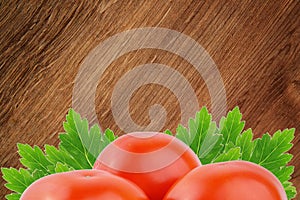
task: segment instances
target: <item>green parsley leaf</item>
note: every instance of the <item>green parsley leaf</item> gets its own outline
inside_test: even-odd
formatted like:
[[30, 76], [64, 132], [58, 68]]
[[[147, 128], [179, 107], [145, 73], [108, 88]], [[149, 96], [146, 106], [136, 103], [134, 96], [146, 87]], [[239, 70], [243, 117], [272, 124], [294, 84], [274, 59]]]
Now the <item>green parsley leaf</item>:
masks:
[[22, 168], [19, 170], [12, 168], [8, 169], [6, 168], [2, 168], [3, 177], [7, 182], [6, 187], [15, 193], [6, 195], [6, 199], [12, 200], [16, 200], [20, 199], [22, 192], [32, 183], [40, 178], [51, 174], [82, 169], [91, 169], [99, 153], [111, 142], [117, 138], [112, 131], [108, 129], [103, 133], [101, 133], [99, 126], [95, 125], [88, 129], [88, 123], [86, 119], [82, 120], [79, 114], [72, 109], [71, 108], [66, 118], [67, 121], [64, 124], [64, 128], [66, 132], [59, 135], [60, 141], [59, 148], [49, 145], [45, 145], [45, 152], [37, 146], [32, 147], [27, 144], [17, 144], [19, 153], [21, 157], [20, 161], [27, 169]]
[[234, 147], [227, 150], [227, 151], [221, 154], [215, 159], [214, 158], [213, 163], [228, 161], [234, 160], [238, 160], [240, 157], [241, 156], [240, 149], [239, 147]]
[[88, 132], [88, 124], [87, 120], [81, 120], [79, 114], [75, 113], [73, 109], [71, 109], [66, 117], [67, 121], [63, 124], [66, 133], [61, 134], [60, 133], [59, 138], [61, 142], [59, 146], [59, 147], [65, 151], [73, 157], [76, 158], [79, 163], [81, 163], [82, 167], [88, 169], [92, 168], [92, 161], [96, 159], [91, 154], [88, 150], [87, 148], [90, 144], [86, 141], [91, 138]]
[[283, 186], [285, 189], [288, 199], [292, 199], [296, 196], [297, 192], [296, 188], [293, 186], [291, 182], [287, 181], [283, 183]]
[[255, 144], [252, 155], [250, 159], [250, 161], [254, 162], [262, 166], [263, 166], [271, 171], [275, 169], [277, 169], [284, 166], [292, 159], [292, 155], [290, 154], [284, 153], [291, 149], [292, 145], [291, 141], [293, 140], [294, 136], [294, 129], [287, 129], [283, 131], [278, 131], [271, 137], [268, 133], [263, 135], [262, 138], [259, 138], [255, 140]]
[[28, 170], [22, 168], [18, 170], [13, 168], [2, 168], [1, 170], [3, 175], [3, 179], [7, 182], [5, 185], [7, 188], [16, 193], [6, 196], [7, 198], [11, 199], [15, 199], [21, 195], [29, 185], [35, 181], [35, 176], [34, 178]]
[[292, 142], [294, 135], [295, 129], [286, 129], [282, 131], [278, 131], [274, 133], [273, 138], [267, 133], [262, 136], [262, 138], [257, 138], [254, 142], [254, 146], [253, 151], [251, 157], [249, 161], [256, 163], [264, 167], [273, 173], [280, 180], [284, 187], [286, 191], [288, 198], [291, 199], [296, 195], [296, 189], [289, 181], [294, 170], [294, 168], [290, 166], [286, 166], [291, 160], [293, 156], [285, 152], [289, 151], [292, 147]]
[[21, 143], [17, 144], [18, 148], [18, 151], [21, 157], [20, 162], [26, 167], [32, 171], [33, 171], [36, 169], [40, 170], [46, 174], [48, 173], [48, 166], [52, 164], [51, 163], [45, 156], [43, 152], [38, 146], [34, 146], [33, 149], [30, 145], [26, 144], [19, 144]]
[[219, 152], [222, 146], [220, 145], [221, 139], [221, 135], [217, 134], [217, 130], [216, 123], [211, 121], [212, 118], [208, 111], [206, 107], [203, 107], [200, 111], [195, 114], [195, 119], [189, 119], [189, 127], [188, 129], [179, 124], [177, 130], [176, 137], [184, 142], [190, 146], [192, 150], [196, 153], [203, 164], [210, 163], [216, 156]]
[[32, 181], [32, 177], [28, 170], [26, 170], [22, 168], [19, 170], [12, 168], [2, 168], [3, 178], [8, 182], [5, 186], [9, 189], [13, 191], [18, 193], [22, 193], [29, 185]]
[[[254, 162], [264, 167], [273, 173], [280, 181], [285, 189], [288, 199], [294, 198], [296, 194], [296, 189], [290, 181], [294, 166], [287, 166], [293, 156], [287, 153], [291, 148], [295, 130], [289, 129], [275, 132], [272, 137], [268, 132], [260, 138], [253, 140], [253, 134], [251, 129], [244, 130], [245, 123], [242, 119], [242, 115], [238, 107], [235, 108], [219, 121], [219, 129], [205, 106], [199, 112], [197, 112], [194, 119], [190, 119], [187, 128], [181, 125], [178, 125], [175, 136], [190, 146], [193, 151], [197, 154], [202, 164], [206, 164], [234, 160], [242, 160]], [[81, 119], [80, 115], [71, 108], [66, 117], [66, 122], [63, 124], [65, 133], [59, 134], [60, 143], [58, 148], [50, 145], [45, 145], [45, 151], [36, 146], [32, 147], [26, 144], [18, 144], [19, 153], [21, 157], [20, 161], [27, 169], [2, 168], [3, 179], [7, 182], [6, 187], [15, 193], [5, 196], [9, 200], [16, 200], [20, 199], [22, 192], [32, 183], [40, 178], [50, 174], [82, 169], [91, 169], [100, 152], [110, 143], [117, 138], [112, 131], [108, 129], [103, 133], [97, 125], [92, 126], [89, 130], [87, 119]], [[174, 135], [169, 129], [164, 132], [170, 135]]]
[[[221, 134], [223, 137], [223, 144], [226, 144], [230, 143], [230, 142], [235, 145], [238, 137], [241, 133], [245, 125], [245, 122], [240, 120], [243, 118], [238, 107], [235, 107], [232, 111], [228, 112], [228, 113], [227, 117], [222, 117], [220, 121], [219, 130]], [[225, 145], [223, 146], [223, 151], [227, 151], [225, 149]]]
[[181, 125], [180, 124], [176, 130], [176, 137], [191, 147], [198, 156], [202, 164], [205, 164], [235, 160], [243, 160], [252, 162], [261, 165], [273, 173], [281, 182], [286, 192], [288, 199], [294, 198], [296, 194], [296, 188], [289, 181], [294, 170], [294, 166], [287, 166], [293, 156], [287, 153], [292, 147], [292, 141], [294, 137], [294, 129], [287, 129], [283, 131], [278, 131], [272, 136], [267, 133], [260, 138], [253, 140], [253, 134], [251, 129], [243, 131], [245, 123], [242, 119], [242, 115], [238, 107], [229, 112], [226, 117], [222, 117], [219, 124], [219, 128], [216, 128], [215, 123], [211, 121], [211, 117], [206, 108], [204, 107], [196, 114], [195, 119], [189, 119], [188, 129]]
[[237, 137], [236, 146], [239, 146], [241, 150], [241, 159], [244, 160], [249, 160], [252, 154], [252, 153], [254, 146], [253, 138], [253, 134], [251, 129], [245, 130], [242, 134]]
[[10, 194], [5, 196], [6, 199], [9, 200], [19, 200], [21, 198], [21, 194], [17, 193], [12, 193]]
[[71, 108], [66, 118], [68, 120], [64, 124], [64, 128], [66, 133], [59, 135], [60, 143], [59, 147], [71, 156], [76, 159], [79, 164], [80, 162], [82, 169], [91, 169], [96, 159], [99, 154], [104, 148], [107, 145], [112, 141], [116, 139], [116, 137], [110, 129], [106, 130], [104, 134], [102, 134], [98, 125], [91, 126], [90, 132], [88, 129], [88, 121], [85, 119], [82, 120], [79, 114], [72, 109]]
[[165, 132], [165, 134], [172, 135], [173, 137], [173, 134], [168, 128]]
[[62, 149], [57, 149], [56, 147], [49, 145], [45, 145], [45, 152], [48, 159], [50, 161], [53, 163], [53, 169], [55, 169], [56, 165], [56, 163], [61, 163], [67, 165], [72, 168], [77, 169], [84, 169], [84, 166], [80, 165], [82, 164], [78, 162], [77, 159], [73, 158], [72, 156]]
[[57, 163], [55, 169], [55, 173], [67, 172], [70, 171], [74, 170], [74, 168], [72, 168], [65, 164], [59, 163]]

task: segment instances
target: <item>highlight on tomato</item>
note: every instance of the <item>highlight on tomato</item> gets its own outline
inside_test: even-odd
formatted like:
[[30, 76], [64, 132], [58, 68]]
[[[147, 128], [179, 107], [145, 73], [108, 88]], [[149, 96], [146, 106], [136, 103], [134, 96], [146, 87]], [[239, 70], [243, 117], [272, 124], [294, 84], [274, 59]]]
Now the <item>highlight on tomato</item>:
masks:
[[287, 196], [283, 187], [279, 180], [268, 170], [254, 163], [243, 161], [231, 161], [222, 163], [210, 164], [199, 167], [193, 170], [173, 185], [164, 198], [164, 200], [180, 200], [184, 199], [213, 200], [268, 200], [287, 200]]
[[94, 165], [94, 169], [106, 170], [111, 173], [131, 181], [138, 185], [146, 194], [151, 200], [161, 200], [169, 189], [177, 180], [185, 175], [193, 169], [201, 165], [201, 164], [196, 154], [184, 143], [173, 136], [162, 133], [152, 132], [137, 132], [129, 134], [125, 134], [110, 144], [101, 152]]
[[75, 171], [53, 174], [42, 178], [38, 180], [29, 186], [24, 192], [21, 197], [21, 200], [86, 200], [97, 199], [106, 200], [121, 199], [144, 200], [148, 200], [148, 198], [142, 190], [137, 186], [133, 183], [122, 178], [116, 176], [104, 171], [98, 170], [75, 170]]

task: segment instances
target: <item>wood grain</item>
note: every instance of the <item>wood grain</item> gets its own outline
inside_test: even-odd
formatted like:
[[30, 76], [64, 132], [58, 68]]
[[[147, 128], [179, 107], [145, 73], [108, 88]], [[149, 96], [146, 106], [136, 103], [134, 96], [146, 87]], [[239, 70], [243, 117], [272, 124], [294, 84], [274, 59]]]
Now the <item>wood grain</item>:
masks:
[[[157, 1], [139, 1], [135, 0], [121, 1], [116, 0], [106, 1], [15, 1], [0, 0], [0, 129], [1, 167], [20, 167], [16, 146], [18, 142], [42, 146], [46, 144], [58, 145], [57, 134], [62, 131], [62, 123], [68, 110], [72, 104], [72, 94], [75, 77], [82, 62], [91, 50], [107, 38], [117, 33], [134, 28], [143, 27], [163, 27], [175, 30], [190, 36], [203, 46], [209, 53], [217, 64], [225, 84], [229, 110], [238, 105], [248, 128], [252, 128], [257, 137], [266, 132], [274, 133], [278, 129], [296, 127], [296, 136], [291, 153], [295, 155], [291, 163], [296, 166], [292, 181], [300, 190], [300, 46], [300, 6], [298, 0], [259, 1], [225, 1], [221, 0], [215, 1]], [[200, 75], [183, 59], [171, 53], [155, 49], [146, 49], [129, 53], [115, 60], [104, 73], [97, 88], [96, 103], [96, 111], [101, 127], [110, 128], [118, 134], [123, 134], [115, 123], [111, 109], [110, 101], [114, 85], [125, 72], [140, 64], [152, 62], [165, 64], [174, 68], [184, 75], [193, 87], [198, 97], [200, 106], [206, 105], [211, 110], [210, 97], [206, 86]], [[130, 101], [131, 117], [142, 126], [150, 122], [145, 110], [151, 105], [158, 102], [165, 107], [168, 113], [165, 126], [174, 131], [180, 119], [180, 111], [177, 100], [172, 93], [162, 86], [153, 84], [141, 87]], [[9, 191], [1, 186], [1, 199]], [[152, 94], [154, 98], [146, 98]], [[1, 178], [1, 185], [5, 183]]]

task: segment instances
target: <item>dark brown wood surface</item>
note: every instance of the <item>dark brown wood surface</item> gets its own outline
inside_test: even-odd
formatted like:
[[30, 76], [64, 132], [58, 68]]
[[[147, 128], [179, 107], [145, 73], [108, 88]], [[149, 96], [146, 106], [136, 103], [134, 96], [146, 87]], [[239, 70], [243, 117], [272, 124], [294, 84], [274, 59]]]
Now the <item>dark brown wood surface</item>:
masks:
[[[163, 27], [175, 30], [190, 36], [205, 48], [217, 64], [224, 82], [227, 95], [228, 110], [238, 105], [246, 122], [246, 128], [251, 127], [257, 137], [266, 132], [274, 133], [275, 130], [296, 127], [296, 136], [291, 153], [295, 155], [291, 163], [296, 166], [292, 181], [300, 192], [300, 39], [300, 5], [298, 0], [267, 1], [263, 0], [220, 1], [163, 1], [159, 0], [145, 1], [132, 0], [126, 1], [114, 0], [104, 1], [17, 1], [0, 0], [0, 152], [1, 167], [20, 167], [16, 146], [18, 142], [33, 145], [58, 144], [57, 134], [62, 131], [62, 123], [68, 110], [72, 104], [72, 95], [75, 77], [82, 62], [91, 50], [107, 38], [117, 33], [134, 28], [145, 27]], [[123, 134], [115, 123], [111, 110], [110, 100], [114, 85], [124, 73], [138, 65], [151, 62], [162, 63], [172, 67], [182, 73], [195, 89], [200, 106], [206, 105], [211, 109], [209, 92], [201, 76], [183, 59], [173, 54], [160, 50], [146, 49], [129, 53], [115, 60], [104, 73], [97, 88], [96, 109], [98, 118], [102, 127], [110, 128], [118, 134]], [[130, 101], [130, 109], [132, 117], [136, 122], [142, 125], [149, 123], [149, 118], [145, 111], [152, 104], [161, 103], [168, 111], [166, 127], [174, 131], [180, 120], [180, 110], [175, 96], [165, 88], [159, 85], [151, 84], [141, 87]], [[1, 178], [0, 200], [9, 191], [3, 187], [4, 182]], [[188, 73], [183, 69], [191, 69]], [[147, 98], [150, 94], [155, 98]]]

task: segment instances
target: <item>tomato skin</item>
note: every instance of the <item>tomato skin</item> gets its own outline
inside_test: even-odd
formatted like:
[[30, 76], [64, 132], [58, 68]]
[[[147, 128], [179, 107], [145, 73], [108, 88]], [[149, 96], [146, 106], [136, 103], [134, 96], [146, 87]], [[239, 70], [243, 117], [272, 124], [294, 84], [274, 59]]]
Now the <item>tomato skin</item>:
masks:
[[138, 200], [148, 200], [144, 192], [133, 183], [104, 171], [96, 170], [75, 170], [75, 171], [53, 174], [42, 178], [38, 180], [32, 184], [25, 190], [20, 199], [21, 200], [85, 200], [100, 199], [105, 200], [120, 199], [125, 200], [129, 199]]
[[[144, 138], [134, 137], [148, 133], [142, 132], [132, 135], [128, 134], [122, 136], [106, 147], [99, 156], [94, 166], [95, 169], [105, 170], [136, 183], [147, 195], [152, 200], [161, 200], [172, 185], [180, 178], [196, 167], [201, 165], [201, 164], [196, 154], [187, 146], [185, 144], [174, 137], [163, 133], [157, 133], [150, 137]], [[113, 156], [114, 152], [111, 152], [107, 149], [110, 145], [114, 145], [123, 150], [130, 153], [117, 154]], [[150, 156], [151, 152], [156, 152], [157, 155]], [[132, 156], [128, 155], [132, 153], [140, 156]], [[135, 169], [131, 171], [126, 171], [126, 169]], [[175, 156], [173, 161], [172, 156], [176, 155], [178, 153], [176, 158]], [[162, 164], [162, 166], [154, 166], [157, 164]], [[107, 162], [103, 162], [105, 158]], [[115, 166], [109, 165], [110, 163]], [[143, 170], [139, 170], [140, 167]]]
[[285, 190], [277, 178], [270, 172], [266, 169], [256, 164], [244, 161], [230, 161], [202, 166], [195, 169], [189, 173], [184, 177], [174, 184], [164, 198], [164, 200], [183, 200], [181, 199], [190, 200], [244, 200], [287, 200]]

